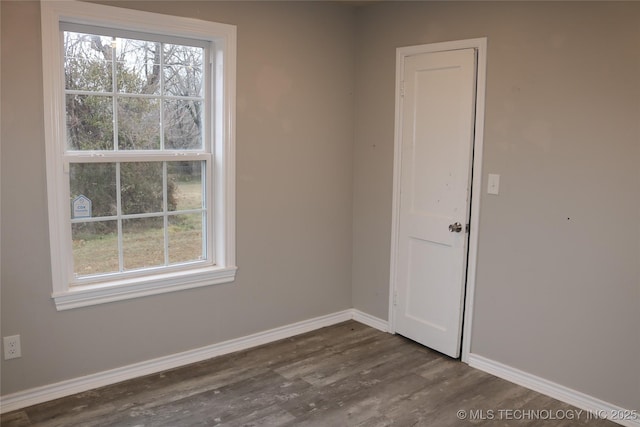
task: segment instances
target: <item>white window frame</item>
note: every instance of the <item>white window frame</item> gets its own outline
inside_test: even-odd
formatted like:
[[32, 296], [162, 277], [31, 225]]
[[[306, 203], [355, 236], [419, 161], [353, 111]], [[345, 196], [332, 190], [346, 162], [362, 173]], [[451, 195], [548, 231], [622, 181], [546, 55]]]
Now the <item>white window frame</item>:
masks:
[[[44, 112], [50, 249], [53, 290], [52, 297], [58, 310], [63, 310], [234, 281], [237, 268], [235, 264], [235, 88], [236, 26], [75, 1], [54, 2], [41, 0]], [[213, 166], [204, 185], [207, 192], [209, 215], [213, 214], [213, 227], [207, 227], [207, 239], [215, 256], [208, 264], [118, 277], [88, 284], [75, 284], [70, 267], [73, 260], [70, 229], [69, 176], [65, 166], [66, 128], [64, 73], [61, 23], [72, 23], [200, 40], [211, 43], [214, 68], [211, 73], [212, 106], [209, 110], [213, 133], [206, 136], [205, 144], [211, 144]]]

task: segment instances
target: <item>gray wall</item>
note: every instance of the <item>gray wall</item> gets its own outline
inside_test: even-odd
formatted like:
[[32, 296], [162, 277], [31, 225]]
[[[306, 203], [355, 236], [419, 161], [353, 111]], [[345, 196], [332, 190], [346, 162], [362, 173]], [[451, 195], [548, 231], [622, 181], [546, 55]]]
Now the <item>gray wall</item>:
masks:
[[354, 200], [353, 301], [356, 308], [382, 318], [387, 318], [393, 158], [395, 47], [488, 36], [487, 87], [483, 166], [485, 173], [501, 173], [501, 195], [488, 197], [483, 181], [472, 346], [472, 352], [631, 409], [640, 409], [640, 132], [640, 3], [476, 2], [396, 2], [371, 5], [362, 9], [357, 15], [356, 134], [354, 157]]
[[2, 395], [199, 347], [334, 312], [351, 307], [352, 168], [354, 59], [354, 13], [349, 6], [330, 4], [231, 4], [195, 2], [129, 3], [125, 5], [238, 25], [237, 100], [237, 262], [240, 270], [234, 283], [66, 311], [57, 312], [51, 299], [43, 121], [39, 3], [2, 1], [2, 291], [2, 336], [21, 334], [23, 358], [2, 362]]
[[502, 174], [500, 196], [483, 196], [472, 352], [631, 409], [640, 409], [640, 190], [640, 3], [387, 2], [356, 7], [327, 3], [127, 2], [125, 6], [238, 24], [238, 279], [236, 283], [56, 313], [51, 298], [43, 140], [39, 8], [37, 3], [2, 2], [2, 336], [21, 333], [24, 357], [2, 363], [2, 395], [194, 348], [351, 307], [381, 318], [387, 318], [393, 149], [394, 73], [395, 47], [484, 36], [489, 36], [484, 171]]

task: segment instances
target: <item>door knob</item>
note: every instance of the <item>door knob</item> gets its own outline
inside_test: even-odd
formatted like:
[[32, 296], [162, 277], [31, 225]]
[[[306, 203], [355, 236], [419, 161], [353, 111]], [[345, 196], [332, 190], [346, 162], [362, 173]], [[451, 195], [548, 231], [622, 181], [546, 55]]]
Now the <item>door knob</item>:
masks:
[[462, 231], [462, 224], [458, 222], [449, 225], [449, 231], [452, 232], [458, 232], [458, 233]]

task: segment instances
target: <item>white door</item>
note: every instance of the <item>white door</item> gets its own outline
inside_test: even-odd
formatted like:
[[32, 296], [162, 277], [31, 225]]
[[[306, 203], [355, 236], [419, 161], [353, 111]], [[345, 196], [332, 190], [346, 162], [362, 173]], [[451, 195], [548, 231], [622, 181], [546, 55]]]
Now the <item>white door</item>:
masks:
[[466, 226], [469, 222], [471, 174], [473, 148], [476, 89], [476, 49], [460, 49], [411, 55], [404, 58], [403, 87], [401, 91], [399, 117], [401, 153], [400, 189], [398, 219], [394, 308], [396, 332], [452, 357], [459, 357], [464, 296], [468, 235]]

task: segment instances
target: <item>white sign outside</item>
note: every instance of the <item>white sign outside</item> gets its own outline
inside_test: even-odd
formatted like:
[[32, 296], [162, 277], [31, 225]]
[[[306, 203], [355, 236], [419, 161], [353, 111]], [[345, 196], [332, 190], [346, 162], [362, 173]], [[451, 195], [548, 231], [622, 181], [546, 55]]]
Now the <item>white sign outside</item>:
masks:
[[72, 218], [76, 219], [77, 218], [90, 218], [92, 215], [92, 203], [90, 199], [83, 195], [80, 195], [74, 199], [72, 203]]

